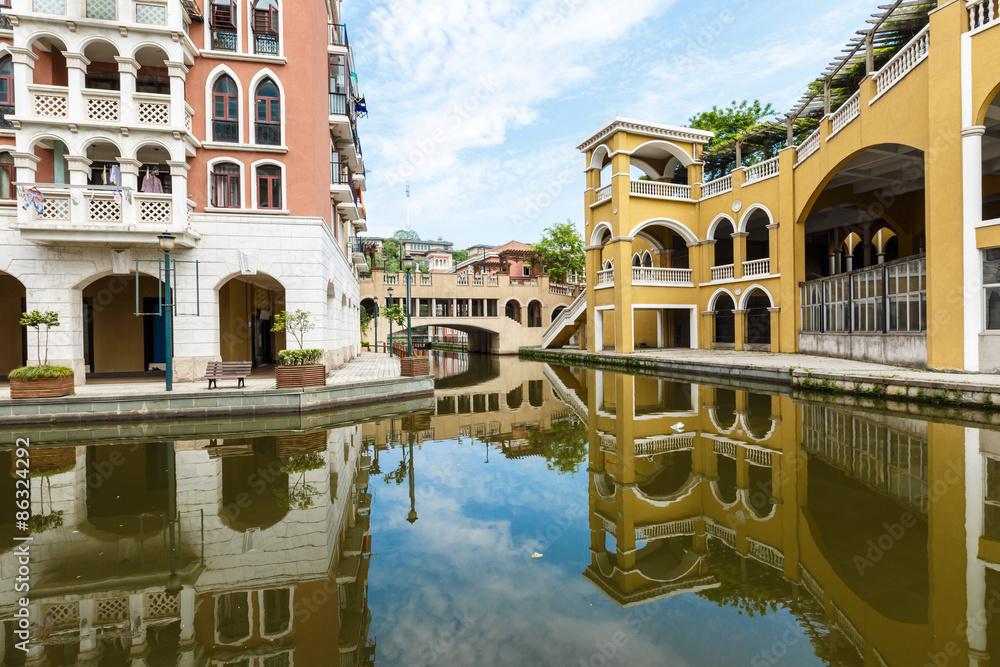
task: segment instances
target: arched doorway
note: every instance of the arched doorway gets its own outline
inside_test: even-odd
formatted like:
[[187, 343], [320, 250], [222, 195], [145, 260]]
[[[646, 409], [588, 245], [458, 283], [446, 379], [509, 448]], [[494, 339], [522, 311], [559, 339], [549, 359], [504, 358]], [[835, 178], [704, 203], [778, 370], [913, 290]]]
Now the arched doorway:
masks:
[[540, 328], [542, 325], [542, 305], [540, 301], [536, 300], [533, 300], [529, 302], [527, 309], [528, 313], [528, 328]]
[[709, 239], [714, 241], [713, 247], [714, 251], [713, 279], [717, 279], [717, 274], [725, 267], [731, 267], [734, 263], [734, 241], [732, 235], [736, 230], [731, 220], [726, 217], [718, 221]]
[[89, 375], [126, 375], [161, 374], [165, 372], [166, 352], [166, 336], [165, 319], [161, 312], [162, 282], [151, 276], [139, 274], [137, 287], [135, 274], [106, 276], [92, 282], [82, 290], [84, 329], [83, 333], [84, 361]]
[[744, 269], [744, 276], [766, 275], [769, 273], [769, 265], [770, 247], [768, 226], [772, 222], [764, 210], [757, 208], [750, 215], [746, 222], [745, 229], [747, 234], [746, 241], [746, 253]]
[[100, 531], [123, 537], [137, 536], [142, 532], [146, 538], [155, 538], [163, 528], [170, 499], [168, 495], [170, 459], [173, 455], [171, 443], [149, 443], [137, 448], [127, 445], [108, 445], [88, 446], [86, 451], [87, 509], [88, 524]]
[[6, 273], [0, 273], [0, 341], [4, 341], [0, 348], [0, 377], [5, 377], [9, 371], [27, 363], [27, 330], [20, 325], [20, 315], [27, 310], [25, 287], [20, 281]]
[[725, 349], [731, 349], [735, 344], [735, 313], [736, 305], [732, 297], [727, 293], [721, 293], [716, 297], [713, 309], [714, 315], [714, 328], [713, 347]]
[[757, 351], [770, 351], [771, 339], [771, 315], [770, 310], [772, 306], [769, 296], [762, 290], [756, 287], [746, 297], [744, 304], [746, 323], [745, 349]]
[[278, 351], [286, 348], [287, 338], [285, 333], [271, 331], [275, 314], [285, 310], [285, 291], [280, 282], [266, 274], [258, 273], [251, 276], [240, 276], [229, 279], [218, 288], [219, 302], [220, 354], [223, 361], [251, 361], [255, 367], [276, 363]]
[[505, 314], [508, 319], [512, 319], [520, 324], [522, 321], [521, 313], [522, 309], [520, 303], [515, 299], [509, 299], [505, 305]]
[[222, 504], [220, 516], [225, 525], [240, 533], [254, 528], [266, 529], [282, 520], [294, 503], [295, 497], [290, 491], [289, 476], [283, 469], [286, 462], [279, 457], [276, 438], [256, 438], [251, 440], [225, 440], [222, 445], [230, 451], [222, 459]]
[[565, 306], [558, 306], [553, 309], [551, 317], [551, 322], [555, 322], [556, 320], [566, 308]]

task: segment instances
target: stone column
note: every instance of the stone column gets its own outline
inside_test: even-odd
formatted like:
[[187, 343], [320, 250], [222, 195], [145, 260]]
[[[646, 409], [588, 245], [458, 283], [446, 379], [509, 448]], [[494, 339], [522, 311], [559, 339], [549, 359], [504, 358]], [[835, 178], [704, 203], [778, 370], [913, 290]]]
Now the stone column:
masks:
[[[31, 153], [17, 152], [13, 152], [11, 155], [14, 161], [16, 174], [15, 178], [18, 183], [36, 183], [36, 176], [37, 165], [40, 161], [40, 158]], [[16, 209], [18, 222], [25, 223], [30, 222], [36, 215], [33, 208], [26, 209], [19, 205]]]
[[[84, 156], [77, 156], [67, 155], [66, 158], [70, 177], [69, 181], [71, 185], [87, 186], [92, 161]], [[75, 188], [70, 190], [70, 220], [76, 224], [81, 224], [87, 221], [87, 208], [89, 200], [83, 188]]]
[[26, 117], [34, 115], [33, 103], [28, 87], [33, 84], [33, 71], [35, 63], [39, 57], [27, 48], [9, 46], [7, 50], [11, 53], [14, 77], [14, 89], [15, 115]]
[[778, 251], [779, 237], [778, 231], [779, 227], [779, 223], [774, 223], [766, 226], [769, 237], [768, 249], [769, 253], [769, 262], [768, 273], [772, 275], [779, 273], [779, 255]]
[[746, 326], [746, 317], [747, 311], [738, 309], [733, 311], [734, 313], [735, 324], [734, 347], [736, 351], [742, 351], [744, 348], [744, 341]]
[[83, 96], [87, 68], [90, 62], [82, 53], [62, 52], [66, 59], [68, 83], [68, 118], [70, 125], [86, 118], [85, 111], [85, 102]]
[[[134, 196], [138, 191], [139, 179], [139, 172], [141, 164], [138, 160], [120, 157], [117, 160], [119, 164], [122, 178], [122, 189], [123, 193], [122, 210], [122, 219], [127, 224], [138, 222], [137, 203]], [[131, 197], [125, 192], [131, 188]]]
[[778, 352], [780, 345], [780, 307], [773, 307], [768, 309], [770, 318], [770, 338], [771, 352]]
[[126, 57], [116, 56], [120, 78], [120, 121], [123, 125], [130, 125], [138, 122], [134, 97], [136, 90], [136, 79], [140, 64], [134, 59]]
[[188, 227], [187, 184], [187, 174], [190, 168], [186, 161], [176, 161], [168, 160], [167, 165], [169, 166], [172, 183], [171, 208], [170, 223], [175, 227]]
[[[982, 275], [980, 253], [977, 245], [975, 228], [983, 222], [982, 199], [982, 144], [985, 126], [973, 126], [962, 129], [963, 203], [963, 254], [965, 294], [964, 305], [964, 327], [965, 331], [964, 360], [965, 370], [975, 372], [980, 371], [979, 346], [979, 335], [982, 331], [984, 319], [984, 299], [982, 293]], [[902, 255], [902, 239], [900, 239], [900, 250]]]
[[738, 279], [744, 278], [744, 269], [743, 262], [746, 261], [746, 238], [749, 232], [732, 232], [733, 243], [734, 277]]
[[715, 265], [715, 244], [718, 242], [714, 239], [707, 239], [698, 243], [702, 248], [701, 255], [703, 259], [703, 264], [704, 268], [701, 274], [701, 281], [710, 281], [713, 279], [711, 270]]
[[170, 123], [171, 127], [184, 130], [186, 126], [185, 119], [186, 112], [185, 101], [185, 82], [188, 69], [182, 62], [166, 61], [170, 82]]

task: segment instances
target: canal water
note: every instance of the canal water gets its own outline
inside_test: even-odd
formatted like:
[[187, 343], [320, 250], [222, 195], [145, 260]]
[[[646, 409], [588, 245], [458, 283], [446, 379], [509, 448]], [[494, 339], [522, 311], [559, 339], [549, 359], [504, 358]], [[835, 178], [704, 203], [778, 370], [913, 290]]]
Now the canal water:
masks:
[[[815, 403], [759, 388], [631, 375], [500, 358], [432, 352], [436, 396], [359, 413], [317, 416], [303, 423], [275, 418], [68, 432], [53, 428], [32, 433], [30, 619], [36, 626], [26, 654], [18, 648], [18, 605], [13, 476], [0, 476], [2, 665], [158, 665], [268, 667], [343, 665], [988, 665], [1000, 649], [1000, 436], [952, 416], [945, 422], [860, 408], [849, 400]], [[0, 465], [14, 469], [10, 450], [0, 453]]]

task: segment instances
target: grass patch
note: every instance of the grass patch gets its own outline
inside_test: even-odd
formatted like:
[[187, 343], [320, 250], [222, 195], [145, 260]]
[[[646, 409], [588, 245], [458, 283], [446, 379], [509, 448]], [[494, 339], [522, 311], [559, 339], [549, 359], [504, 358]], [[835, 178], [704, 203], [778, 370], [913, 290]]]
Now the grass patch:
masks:
[[14, 369], [9, 372], [8, 379], [13, 380], [25, 380], [48, 379], [74, 376], [74, 372], [71, 368], [63, 366], [27, 366]]

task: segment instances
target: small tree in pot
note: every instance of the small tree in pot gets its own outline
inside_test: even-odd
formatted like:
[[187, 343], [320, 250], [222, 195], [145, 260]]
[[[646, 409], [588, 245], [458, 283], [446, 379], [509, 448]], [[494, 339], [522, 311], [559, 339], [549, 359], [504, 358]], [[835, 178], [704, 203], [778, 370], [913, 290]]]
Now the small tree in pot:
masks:
[[299, 388], [325, 385], [326, 368], [320, 363], [324, 350], [320, 349], [303, 349], [304, 336], [315, 328], [311, 314], [302, 310], [297, 310], [291, 313], [284, 311], [276, 314], [271, 331], [288, 333], [295, 339], [299, 349], [286, 349], [278, 352], [279, 365], [276, 369], [276, 388]]
[[22, 314], [20, 321], [21, 326], [34, 328], [36, 332], [36, 343], [37, 365], [20, 367], [12, 370], [7, 376], [10, 381], [12, 398], [31, 398], [60, 397], [74, 393], [74, 374], [71, 368], [63, 366], [49, 366], [48, 361], [48, 339], [50, 328], [60, 326], [58, 313], [54, 311], [41, 312], [36, 310]]

